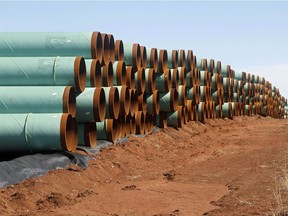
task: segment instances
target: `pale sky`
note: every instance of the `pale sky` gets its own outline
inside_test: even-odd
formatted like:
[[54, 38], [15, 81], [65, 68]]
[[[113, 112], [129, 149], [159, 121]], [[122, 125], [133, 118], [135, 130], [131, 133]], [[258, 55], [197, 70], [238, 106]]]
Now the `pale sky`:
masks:
[[235, 70], [245, 70], [264, 77], [278, 87], [283, 96], [288, 97], [288, 89], [287, 85], [288, 77], [288, 45], [287, 41], [288, 35], [288, 2], [277, 2], [273, 1], [241, 2], [221, 2], [213, 1], [209, 2], [169, 1], [124, 2], [120, 1], [80, 2], [75, 1], [53, 2], [0, 2], [0, 31], [99, 31], [113, 34], [115, 38], [121, 39], [125, 42], [137, 42], [148, 47], [172, 49], [192, 49], [198, 58], [206, 57], [221, 61], [225, 64], [230, 64]]

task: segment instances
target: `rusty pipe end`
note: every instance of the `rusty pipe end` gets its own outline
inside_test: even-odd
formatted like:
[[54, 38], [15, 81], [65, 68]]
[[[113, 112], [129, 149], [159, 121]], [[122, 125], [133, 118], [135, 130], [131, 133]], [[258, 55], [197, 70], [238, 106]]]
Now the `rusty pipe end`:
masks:
[[102, 41], [102, 54], [103, 52], [102, 59], [102, 65], [107, 65], [109, 63], [110, 59], [110, 46], [108, 36], [106, 33], [101, 33]]
[[135, 73], [138, 71], [134, 68], [136, 67], [131, 66], [127, 66], [126, 69], [126, 84], [130, 89], [134, 89], [135, 87]]
[[107, 34], [109, 43], [109, 60], [113, 62], [115, 61], [115, 43], [114, 36], [111, 34]]
[[158, 90], [154, 90], [153, 93], [152, 104], [153, 102], [153, 113], [154, 115], [158, 115], [160, 111], [160, 96]]
[[156, 74], [155, 70], [156, 69], [150, 68], [148, 74], [148, 89], [145, 90], [149, 93], [153, 93], [156, 89]]
[[145, 92], [145, 70], [144, 68], [140, 68], [137, 73], [137, 89], [140, 94], [144, 92]]
[[106, 111], [106, 104], [105, 93], [103, 89], [101, 88], [95, 88], [93, 100], [93, 107], [94, 115], [94, 119], [96, 122], [100, 122], [104, 120], [105, 119]]
[[144, 113], [141, 111], [137, 111], [135, 115], [136, 129], [136, 134], [144, 134], [145, 130], [144, 132], [145, 129], [144, 126], [145, 122]]
[[126, 85], [127, 80], [126, 73], [126, 65], [124, 61], [118, 61], [116, 69], [116, 75], [117, 85]]
[[149, 66], [150, 68], [154, 68], [156, 71], [158, 67], [158, 52], [156, 48], [151, 48], [150, 53], [149, 61], [150, 65]]
[[97, 59], [93, 59], [90, 67], [90, 83], [91, 87], [101, 87], [102, 74], [101, 69], [101, 62]]
[[106, 126], [107, 140], [113, 143], [114, 144], [115, 144], [117, 140], [119, 135], [118, 132], [118, 124], [117, 120], [113, 119], [106, 119]]
[[115, 47], [115, 60], [118, 61], [124, 61], [124, 48], [123, 41], [121, 40], [116, 40]]
[[92, 59], [101, 59], [102, 61], [102, 40], [101, 33], [99, 32], [94, 32], [92, 33], [91, 42], [91, 55]]
[[158, 65], [158, 69], [162, 70], [168, 67], [168, 57], [167, 50], [162, 49], [162, 50], [159, 51]]
[[118, 89], [115, 87], [111, 87], [109, 93], [109, 99], [108, 106], [109, 114], [110, 118], [115, 119], [117, 119], [119, 117], [120, 111], [120, 97]]
[[64, 90], [64, 91], [62, 99], [63, 103], [63, 113], [69, 113], [73, 116], [71, 117], [75, 117], [76, 113], [76, 98], [75, 91], [74, 87], [68, 86], [66, 86]]
[[86, 84], [86, 65], [85, 61], [83, 57], [78, 56], [78, 57], [75, 58], [74, 65], [74, 76], [75, 90], [78, 92], [83, 92], [85, 88]]
[[73, 118], [71, 114], [69, 114], [63, 113], [60, 122], [60, 139], [62, 150], [67, 151], [75, 151], [77, 147], [78, 141], [77, 123], [75, 118]]
[[185, 54], [185, 50], [179, 50], [178, 53], [179, 58], [179, 62], [178, 66], [181, 67], [185, 66], [185, 61], [186, 57]]
[[170, 110], [172, 111], [176, 111], [178, 106], [178, 91], [174, 88], [170, 90]]
[[123, 85], [120, 92], [120, 113], [123, 115], [128, 115], [130, 110], [130, 103], [131, 101], [129, 89], [126, 85]]
[[94, 122], [88, 122], [84, 123], [84, 142], [85, 146], [93, 148], [95, 148], [97, 143], [97, 134], [96, 123]]
[[168, 69], [166, 69], [163, 71], [164, 75], [164, 87], [166, 91], [169, 91], [171, 87], [171, 82], [172, 76], [170, 70], [171, 69], [166, 68]]
[[140, 46], [141, 60], [141, 65], [140, 63], [141, 67], [142, 67], [146, 68], [147, 62], [147, 54], [146, 47], [144, 46]]

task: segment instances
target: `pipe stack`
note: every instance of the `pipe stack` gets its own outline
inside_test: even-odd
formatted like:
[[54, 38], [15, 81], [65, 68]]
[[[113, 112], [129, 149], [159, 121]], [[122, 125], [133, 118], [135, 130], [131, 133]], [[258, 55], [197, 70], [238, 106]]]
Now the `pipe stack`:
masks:
[[207, 118], [231, 118], [240, 115], [253, 115], [257, 114], [277, 118], [287, 118], [288, 112], [287, 100], [281, 96], [280, 91], [264, 78], [245, 72], [237, 72], [229, 65], [225, 65], [213, 59], [197, 59], [192, 50], [170, 50], [146, 47], [137, 43], [125, 43], [121, 40], [115, 40], [113, 35], [99, 32], [76, 33], [0, 33], [0, 101], [0, 120], [6, 124], [0, 124], [0, 151], [5, 152], [14, 151], [35, 152], [69, 150], [74, 151], [78, 145], [95, 147], [97, 140], [107, 140], [116, 144], [117, 140], [133, 134], [143, 134], [148, 133], [156, 126], [161, 128], [170, 127], [180, 128], [190, 121], [200, 121], [204, 123]]

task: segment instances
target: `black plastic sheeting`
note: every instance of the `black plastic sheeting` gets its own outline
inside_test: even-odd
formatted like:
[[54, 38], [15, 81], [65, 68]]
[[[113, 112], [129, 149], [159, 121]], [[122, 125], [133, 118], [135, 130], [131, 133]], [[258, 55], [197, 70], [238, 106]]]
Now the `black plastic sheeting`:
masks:
[[[14, 184], [19, 183], [27, 179], [41, 176], [47, 174], [49, 171], [57, 169], [67, 169], [70, 165], [75, 164], [83, 169], [87, 168], [89, 164], [89, 160], [93, 158], [93, 157], [89, 155], [94, 155], [99, 153], [100, 149], [105, 148], [113, 144], [110, 142], [102, 140], [97, 140], [97, 148], [92, 148], [80, 146], [79, 145], [78, 149], [86, 152], [88, 155], [84, 155], [78, 153], [64, 152], [41, 154], [32, 154], [34, 155], [26, 154], [27, 155], [11, 153], [9, 154], [0, 153], [0, 188], [8, 186]], [[118, 140], [117, 143], [127, 142], [130, 139], [126, 137], [125, 138]], [[151, 133], [155, 133], [159, 131], [159, 128], [154, 128]], [[147, 135], [130, 135], [137, 137], [144, 137]]]
[[[8, 186], [14, 184], [19, 183], [27, 179], [40, 176], [47, 174], [51, 170], [68, 168], [70, 165], [75, 164], [84, 169], [88, 168], [89, 160], [93, 158], [87, 155], [83, 155], [78, 153], [64, 152], [57, 152], [59, 153], [35, 154], [31, 155], [11, 154], [0, 154], [0, 188]], [[97, 141], [97, 148], [78, 147], [78, 149], [82, 150], [89, 154], [95, 154], [99, 153], [100, 149], [104, 148], [113, 144], [111, 142], [103, 141]]]

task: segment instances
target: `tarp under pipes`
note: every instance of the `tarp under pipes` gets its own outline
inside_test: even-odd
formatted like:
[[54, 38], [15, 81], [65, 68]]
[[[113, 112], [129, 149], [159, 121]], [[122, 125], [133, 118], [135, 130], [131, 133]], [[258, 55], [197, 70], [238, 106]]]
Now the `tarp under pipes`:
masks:
[[[40, 176], [47, 174], [51, 170], [68, 168], [70, 165], [75, 164], [84, 169], [88, 167], [89, 161], [93, 157], [76, 153], [66, 152], [58, 152], [60, 153], [43, 154], [23, 155], [0, 153], [0, 188], [4, 187], [21, 182], [27, 179]], [[112, 143], [105, 141], [97, 141], [97, 148], [80, 147], [78, 148], [90, 154], [97, 154], [100, 150], [102, 148], [112, 145]]]

